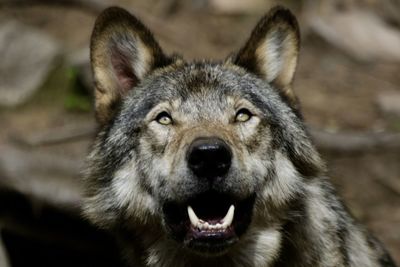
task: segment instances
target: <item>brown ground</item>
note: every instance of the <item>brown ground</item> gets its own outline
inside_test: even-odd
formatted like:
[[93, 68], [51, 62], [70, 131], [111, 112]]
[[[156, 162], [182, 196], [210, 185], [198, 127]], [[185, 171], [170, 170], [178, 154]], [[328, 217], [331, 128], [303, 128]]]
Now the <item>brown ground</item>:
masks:
[[[306, 121], [309, 125], [334, 131], [359, 130], [377, 131], [381, 130], [400, 131], [400, 118], [386, 116], [379, 111], [376, 104], [376, 94], [388, 91], [400, 91], [400, 64], [361, 62], [354, 60], [346, 54], [331, 46], [313, 34], [307, 34], [304, 38], [299, 66], [295, 82], [295, 89], [301, 102]], [[400, 178], [400, 151], [390, 152], [378, 151], [373, 153], [350, 155], [337, 155], [327, 152], [323, 154], [329, 168], [329, 173], [340, 192], [354, 214], [363, 222], [386, 244], [396, 261], [400, 263], [400, 192], [395, 190], [387, 180], [394, 181], [398, 185]], [[203, 10], [184, 7], [169, 15], [165, 15], [161, 7], [155, 8], [150, 5], [151, 1], [138, 1], [133, 10], [138, 10], [143, 20], [156, 34], [166, 51], [180, 51], [187, 58], [222, 58], [243, 44], [259, 15], [247, 16], [224, 16], [212, 14]], [[30, 103], [22, 107], [6, 110], [0, 110], [0, 143], [10, 142], [10, 135], [22, 135], [28, 132], [39, 132], [50, 128], [75, 122], [91, 120], [92, 114], [66, 111], [62, 104], [62, 98], [66, 90], [64, 85], [57, 85], [57, 79], [66, 80], [60, 73], [56, 72], [46, 85], [56, 92], [45, 88], [35, 96]], [[5, 9], [2, 13], [43, 29], [62, 41], [67, 51], [87, 46], [94, 19], [92, 15], [71, 9], [35, 7], [21, 10]], [[53, 150], [63, 155], [83, 158], [88, 140], [43, 148], [45, 150]], [[144, 14], [148, 14], [160, 21], [166, 21], [158, 28], [151, 28], [159, 25]]]

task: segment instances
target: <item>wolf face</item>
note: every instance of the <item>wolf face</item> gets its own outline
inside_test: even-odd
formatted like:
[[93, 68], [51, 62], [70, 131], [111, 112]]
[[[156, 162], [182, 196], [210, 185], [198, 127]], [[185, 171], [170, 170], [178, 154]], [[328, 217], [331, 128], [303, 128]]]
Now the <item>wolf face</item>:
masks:
[[[235, 55], [222, 62], [186, 62], [179, 58], [166, 56], [148, 30], [135, 18], [124, 10], [114, 7], [104, 11], [97, 20], [91, 41], [91, 59], [95, 82], [96, 112], [100, 129], [88, 161], [89, 165], [86, 177], [86, 189], [85, 214], [98, 225], [123, 233], [128, 254], [135, 254], [138, 262], [156, 266], [195, 266], [201, 262], [223, 263], [227, 266], [267, 266], [276, 259], [283, 241], [282, 234], [279, 230], [287, 221], [301, 213], [305, 204], [298, 200], [306, 197], [309, 181], [323, 173], [323, 166], [306, 133], [291, 86], [299, 48], [299, 33], [296, 19], [288, 10], [281, 8], [272, 9], [259, 23], [242, 49]], [[189, 263], [191, 258], [199, 261]]]

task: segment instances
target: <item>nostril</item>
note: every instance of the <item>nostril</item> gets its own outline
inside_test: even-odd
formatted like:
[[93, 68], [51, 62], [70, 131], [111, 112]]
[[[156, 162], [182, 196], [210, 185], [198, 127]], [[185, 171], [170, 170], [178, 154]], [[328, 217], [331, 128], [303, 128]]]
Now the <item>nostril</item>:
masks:
[[189, 166], [193, 169], [196, 169], [200, 167], [204, 162], [205, 155], [202, 154], [204, 154], [201, 149], [195, 148], [193, 148], [189, 155], [188, 162]]
[[210, 178], [217, 177], [225, 175], [228, 171], [230, 167], [232, 158], [232, 154], [230, 148], [225, 142], [220, 139], [212, 138], [202, 138], [194, 141], [191, 145], [189, 149], [188, 160], [188, 165], [195, 175], [199, 177], [206, 177]]

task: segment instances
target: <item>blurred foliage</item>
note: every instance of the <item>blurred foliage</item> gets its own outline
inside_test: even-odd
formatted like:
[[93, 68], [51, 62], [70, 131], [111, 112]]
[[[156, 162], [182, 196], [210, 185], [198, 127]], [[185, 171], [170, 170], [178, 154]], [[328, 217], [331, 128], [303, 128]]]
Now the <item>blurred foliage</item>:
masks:
[[67, 110], [72, 111], [88, 112], [91, 108], [91, 97], [88, 90], [83, 83], [80, 77], [78, 68], [73, 67], [69, 67], [67, 70], [67, 75], [69, 86], [67, 94], [64, 100], [64, 105]]
[[395, 131], [396, 132], [400, 132], [400, 118], [395, 118], [397, 119], [392, 119], [392, 120], [389, 126], [389, 130]]

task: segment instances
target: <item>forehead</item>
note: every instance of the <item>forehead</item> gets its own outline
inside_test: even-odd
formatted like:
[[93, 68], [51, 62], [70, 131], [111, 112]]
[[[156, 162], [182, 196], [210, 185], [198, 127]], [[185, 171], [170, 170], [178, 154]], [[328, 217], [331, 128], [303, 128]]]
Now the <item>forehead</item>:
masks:
[[183, 64], [180, 66], [171, 67], [164, 70], [161, 70], [150, 76], [143, 82], [142, 87], [139, 93], [143, 96], [152, 96], [160, 101], [170, 101], [177, 100], [182, 103], [194, 100], [225, 102], [227, 96], [238, 97], [247, 91], [246, 89], [253, 87], [251, 79], [246, 78], [246, 73], [239, 68], [220, 64], [204, 63], [193, 63], [191, 64]]
[[184, 63], [184, 64], [173, 66], [158, 70], [143, 80], [139, 87], [132, 90], [129, 96], [125, 101], [124, 110], [128, 113], [141, 117], [146, 115], [149, 111], [160, 103], [165, 102], [173, 106], [173, 108], [179, 108], [184, 112], [192, 112], [200, 110], [214, 112], [223, 111], [226, 107], [231, 106], [241, 99], [245, 99], [260, 109], [264, 109], [266, 104], [277, 97], [269, 85], [243, 69], [229, 64], [205, 63]]

